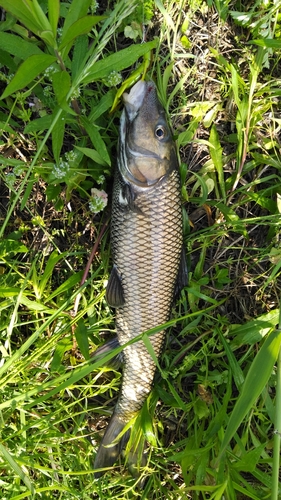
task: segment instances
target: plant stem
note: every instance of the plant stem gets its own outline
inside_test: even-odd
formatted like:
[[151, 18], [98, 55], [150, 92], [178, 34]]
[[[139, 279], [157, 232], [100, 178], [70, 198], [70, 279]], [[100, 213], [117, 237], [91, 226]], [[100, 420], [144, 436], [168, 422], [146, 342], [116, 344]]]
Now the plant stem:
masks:
[[[271, 500], [278, 500], [279, 478], [280, 453], [281, 431], [281, 348], [280, 346], [278, 359], [277, 364], [277, 372], [276, 395], [275, 413], [274, 426], [275, 426], [274, 433], [273, 456], [273, 461], [272, 484], [272, 489]], [[279, 324], [278, 328], [280, 331], [281, 327], [281, 300], [280, 302]]]

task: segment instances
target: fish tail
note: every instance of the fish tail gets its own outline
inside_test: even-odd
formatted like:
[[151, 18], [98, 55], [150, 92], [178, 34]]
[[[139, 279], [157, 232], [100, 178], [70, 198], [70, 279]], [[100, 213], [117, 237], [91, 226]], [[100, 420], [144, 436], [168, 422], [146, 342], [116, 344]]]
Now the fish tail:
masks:
[[[113, 414], [107, 428], [104, 436], [97, 452], [94, 463], [94, 469], [101, 469], [105, 468], [110, 467], [115, 463], [129, 439], [130, 431], [126, 431], [117, 442], [118, 436], [123, 432], [124, 428], [127, 423], [122, 420], [115, 414]], [[95, 471], [95, 477], [98, 478], [102, 476], [105, 471]]]

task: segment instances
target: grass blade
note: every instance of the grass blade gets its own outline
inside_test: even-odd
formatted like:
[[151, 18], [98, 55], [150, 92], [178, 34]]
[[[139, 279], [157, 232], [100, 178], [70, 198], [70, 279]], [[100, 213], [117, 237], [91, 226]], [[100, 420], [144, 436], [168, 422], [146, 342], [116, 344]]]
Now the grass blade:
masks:
[[225, 202], [226, 198], [226, 194], [224, 178], [223, 165], [222, 152], [222, 148], [219, 139], [218, 133], [214, 124], [211, 129], [209, 141], [211, 146], [210, 149], [210, 153], [216, 172], [217, 170], [219, 184], [222, 194], [223, 201]]
[[[280, 463], [280, 452], [281, 430], [281, 348], [279, 348], [279, 353], [277, 367], [277, 378], [276, 393], [275, 412], [274, 427], [275, 425], [274, 436], [273, 459], [272, 486], [272, 491], [271, 500], [277, 500], [279, 496], [279, 485]], [[281, 308], [280, 310], [279, 323], [279, 327], [277, 331], [281, 332]]]
[[274, 330], [267, 338], [262, 346], [249, 370], [240, 394], [230, 418], [226, 429], [219, 456], [218, 461], [220, 460], [228, 445], [242, 421], [251, 408], [255, 401], [260, 395], [270, 376], [275, 362], [278, 356], [281, 338], [281, 330]]
[[157, 44], [157, 40], [156, 40], [142, 44], [131, 46], [96, 62], [96, 63], [89, 67], [89, 65], [86, 66], [81, 79], [81, 83], [87, 84], [96, 80], [100, 79], [105, 78], [113, 71], [120, 71], [133, 64], [142, 56], [151, 50], [155, 48]]
[[29, 478], [24, 472], [22, 469], [13, 458], [6, 448], [0, 443], [0, 452], [2, 455], [5, 461], [11, 466], [14, 471], [24, 483], [29, 490], [33, 495], [34, 492], [34, 488]]

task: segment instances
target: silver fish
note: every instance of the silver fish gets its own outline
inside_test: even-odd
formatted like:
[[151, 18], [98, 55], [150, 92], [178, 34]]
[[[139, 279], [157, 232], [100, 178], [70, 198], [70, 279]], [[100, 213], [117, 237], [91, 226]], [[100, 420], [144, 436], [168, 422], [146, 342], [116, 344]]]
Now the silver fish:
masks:
[[[158, 99], [155, 85], [151, 82], [139, 81], [132, 88], [129, 94], [124, 94], [124, 108], [121, 118], [118, 160], [113, 191], [111, 234], [113, 269], [108, 283], [106, 297], [109, 305], [116, 308], [116, 328], [119, 344], [123, 345], [133, 338], [150, 329], [168, 321], [180, 265], [183, 241], [182, 228], [182, 214], [177, 154], [170, 130], [165, 117], [165, 112]], [[124, 439], [116, 443], [116, 439], [131, 419], [138, 413], [151, 390], [156, 367], [143, 341], [139, 341], [123, 349], [123, 378], [121, 392], [113, 414], [99, 448], [94, 463], [95, 469], [111, 466], [116, 460], [124, 443]], [[164, 330], [149, 337], [156, 356], [159, 356], [165, 335]], [[96, 477], [100, 476], [103, 472], [97, 472]]]

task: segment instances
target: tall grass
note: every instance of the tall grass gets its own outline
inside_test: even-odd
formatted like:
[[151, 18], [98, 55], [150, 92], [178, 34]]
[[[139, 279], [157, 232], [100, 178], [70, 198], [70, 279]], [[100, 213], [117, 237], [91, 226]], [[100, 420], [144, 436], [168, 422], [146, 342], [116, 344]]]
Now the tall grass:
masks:
[[[0, 427], [0, 488], [3, 499], [40, 498], [81, 499], [105, 498], [182, 499], [278, 499], [280, 495], [280, 275], [281, 261], [280, 238], [280, 74], [281, 22], [278, 2], [259, 2], [181, 1], [101, 2], [99, 6], [89, 0], [0, 0], [2, 19], [0, 26], [0, 128], [1, 223], [0, 228]], [[167, 340], [151, 395], [134, 424], [132, 438], [147, 442], [147, 465], [140, 469], [140, 477], [132, 477], [121, 462], [99, 480], [94, 480], [93, 456], [120, 389], [121, 373], [116, 365], [105, 366], [122, 348], [106, 354], [104, 361], [90, 356], [107, 339], [114, 336], [114, 315], [105, 302], [105, 288], [110, 268], [107, 197], [110, 193], [115, 160], [119, 118], [118, 93], [142, 74], [152, 51], [148, 77], [154, 79], [174, 130], [180, 155], [186, 250], [189, 262], [189, 283], [174, 306], [167, 328]], [[95, 242], [99, 242], [88, 276], [83, 273]]]

